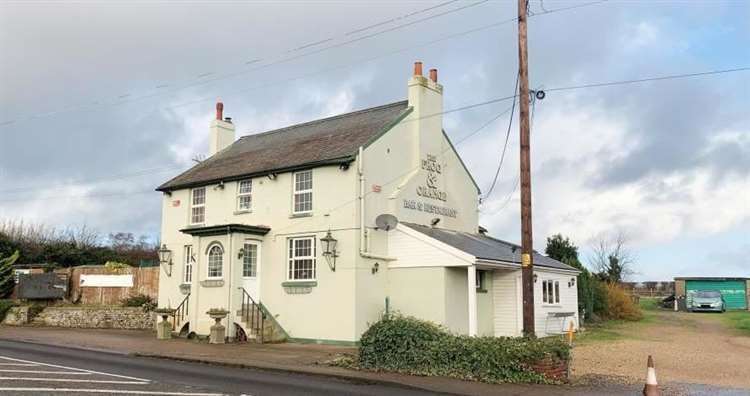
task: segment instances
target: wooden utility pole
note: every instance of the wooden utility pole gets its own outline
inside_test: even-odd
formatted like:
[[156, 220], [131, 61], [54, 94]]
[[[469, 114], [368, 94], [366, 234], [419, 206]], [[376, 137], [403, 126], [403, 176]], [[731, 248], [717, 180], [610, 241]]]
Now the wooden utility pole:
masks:
[[530, 157], [530, 131], [529, 98], [528, 65], [527, 34], [527, 0], [518, 0], [518, 30], [519, 72], [520, 130], [520, 163], [522, 247], [521, 251], [522, 271], [523, 321], [523, 331], [526, 336], [535, 336], [533, 268], [533, 252], [531, 196]]

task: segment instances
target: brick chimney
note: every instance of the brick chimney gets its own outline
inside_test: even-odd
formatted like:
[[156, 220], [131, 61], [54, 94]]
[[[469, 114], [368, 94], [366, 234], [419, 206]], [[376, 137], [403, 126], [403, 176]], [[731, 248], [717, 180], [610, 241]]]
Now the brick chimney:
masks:
[[235, 127], [230, 118], [228, 117], [224, 118], [223, 113], [224, 107], [222, 101], [217, 101], [216, 106], [216, 118], [211, 122], [209, 130], [209, 156], [212, 156], [232, 144], [235, 140]]
[[414, 67], [414, 72], [408, 83], [408, 105], [414, 109], [409, 119], [414, 120], [414, 128], [415, 136], [420, 143], [420, 152], [424, 150], [431, 140], [437, 141], [441, 139], [442, 132], [443, 90], [443, 86], [437, 82], [438, 70], [433, 68], [429, 70], [429, 78], [423, 76], [423, 67], [422, 62], [415, 62]]

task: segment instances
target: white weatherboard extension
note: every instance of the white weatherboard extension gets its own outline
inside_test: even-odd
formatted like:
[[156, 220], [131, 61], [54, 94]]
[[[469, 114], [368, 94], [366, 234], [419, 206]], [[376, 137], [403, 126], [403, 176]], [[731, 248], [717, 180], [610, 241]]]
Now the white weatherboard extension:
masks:
[[[479, 233], [478, 208], [480, 191], [442, 129], [443, 87], [435, 79], [422, 77], [420, 63], [408, 83], [408, 100], [254, 135], [234, 139], [234, 123], [222, 117], [223, 105], [217, 107], [217, 118], [210, 126], [210, 158], [157, 188], [163, 194], [161, 238], [170, 255], [171, 266], [163, 262], [159, 288], [159, 306], [175, 308], [185, 300], [186, 313], [179, 327], [205, 336], [214, 322], [205, 312], [215, 307], [229, 311], [225, 322], [230, 338], [248, 331], [248, 315], [240, 312], [249, 295], [291, 340], [354, 343], [387, 309], [433, 321], [462, 334], [508, 336], [521, 335], [520, 247]], [[535, 255], [535, 310], [537, 335], [558, 334], [572, 321], [577, 327], [576, 270], [544, 256]], [[387, 213], [399, 220], [394, 229], [378, 229], [375, 218]]]

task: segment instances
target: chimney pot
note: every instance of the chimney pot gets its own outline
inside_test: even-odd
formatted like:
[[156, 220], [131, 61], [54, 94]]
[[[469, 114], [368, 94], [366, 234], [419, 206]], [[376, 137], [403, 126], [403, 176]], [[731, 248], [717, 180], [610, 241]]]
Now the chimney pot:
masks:
[[437, 83], [438, 79], [437, 73], [437, 69], [430, 69], [429, 72], [429, 77], [433, 82]]
[[220, 101], [219, 100], [216, 104], [216, 119], [219, 120], [223, 120], [223, 103]]
[[414, 76], [422, 76], [423, 74], [422, 62], [418, 61], [414, 63]]

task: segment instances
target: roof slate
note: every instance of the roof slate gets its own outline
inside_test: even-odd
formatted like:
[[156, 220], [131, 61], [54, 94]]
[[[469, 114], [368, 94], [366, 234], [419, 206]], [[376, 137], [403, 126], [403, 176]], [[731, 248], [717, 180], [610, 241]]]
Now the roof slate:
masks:
[[[430, 227], [411, 223], [401, 223], [421, 233], [462, 251], [474, 256], [479, 260], [492, 260], [516, 263], [521, 264], [521, 247], [514, 244], [484, 235]], [[577, 269], [549, 257], [534, 252], [533, 257], [533, 265], [538, 266], [566, 270], [577, 271]]]
[[276, 171], [286, 171], [319, 165], [351, 162], [359, 147], [365, 145], [375, 138], [388, 126], [399, 119], [408, 109], [407, 100], [313, 121], [262, 133], [244, 136], [228, 147], [158, 187], [156, 191], [167, 191], [225, 181], [235, 180], [245, 177], [267, 174]]

